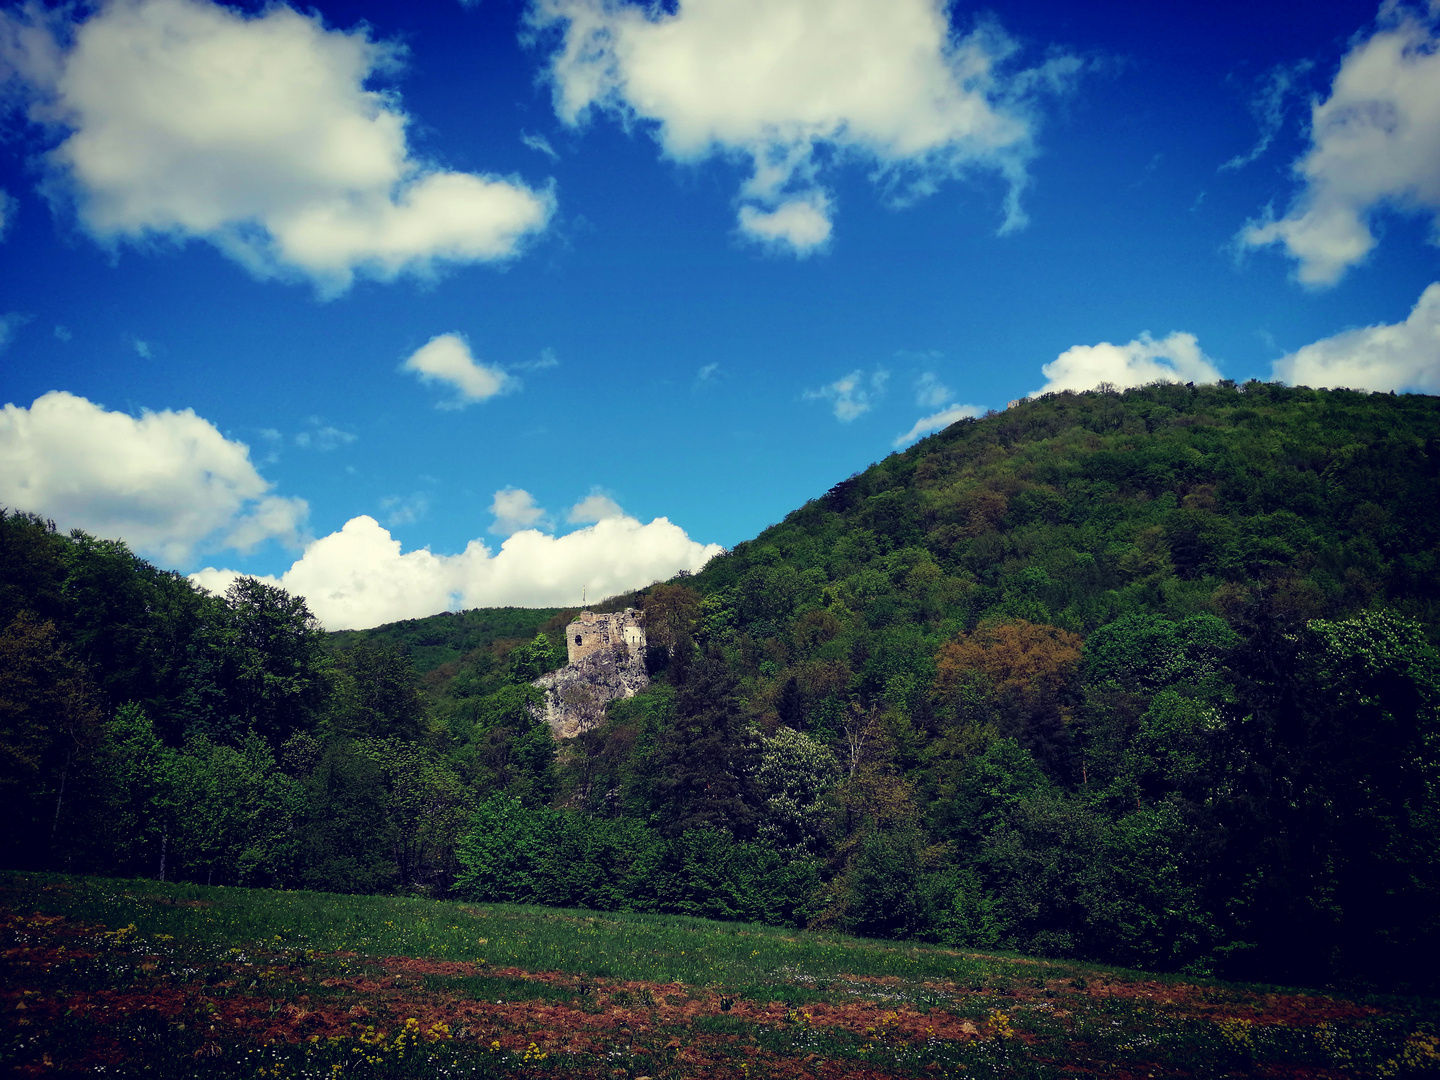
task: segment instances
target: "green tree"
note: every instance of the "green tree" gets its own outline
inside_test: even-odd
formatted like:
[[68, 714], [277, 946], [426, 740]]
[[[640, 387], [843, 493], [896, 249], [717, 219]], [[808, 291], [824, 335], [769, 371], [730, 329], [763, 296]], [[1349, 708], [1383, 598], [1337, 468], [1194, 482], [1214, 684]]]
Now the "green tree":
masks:
[[278, 887], [294, 880], [297, 829], [304, 812], [304, 790], [278, 768], [272, 751], [264, 740], [252, 733], [237, 748], [196, 736], [171, 761], [171, 779], [174, 795], [172, 852], [177, 876], [212, 884], [233, 884], [261, 887]]
[[386, 642], [374, 643], [362, 641], [334, 658], [334, 684], [325, 725], [333, 735], [346, 738], [397, 738], [405, 740], [419, 740], [425, 733], [423, 704], [417, 685], [417, 677], [408, 652], [404, 647]]
[[673, 728], [662, 738], [655, 789], [661, 800], [665, 834], [675, 836], [692, 829], [708, 826], [726, 831], [739, 839], [752, 836], [756, 821], [749, 771], [750, 748], [737, 700], [737, 681], [721, 653], [713, 648], [690, 669], [685, 682], [678, 688]]
[[173, 753], [162, 744], [143, 708], [131, 703], [121, 706], [108, 724], [107, 754], [102, 766], [105, 776], [107, 820], [106, 839], [112, 846], [111, 865], [119, 872], [164, 878], [175, 810]]
[[12, 867], [41, 868], [53, 862], [60, 848], [72, 840], [67, 809], [73, 810], [78, 789], [84, 790], [87, 770], [104, 734], [95, 691], [84, 671], [70, 657], [52, 623], [22, 612], [0, 634], [0, 811], [4, 862]]
[[839, 761], [829, 748], [804, 734], [783, 726], [762, 744], [754, 777], [754, 786], [765, 812], [758, 835], [778, 849], [818, 853], [824, 845], [824, 837], [831, 810], [823, 798], [839, 781], [841, 776]]
[[299, 880], [306, 888], [349, 893], [379, 893], [388, 890], [400, 874], [393, 857], [395, 839], [390, 814], [390, 801], [383, 769], [345, 740], [328, 743], [318, 765], [305, 783], [306, 815], [298, 837]]
[[252, 578], [237, 578], [226, 591], [223, 642], [226, 663], [223, 688], [230, 729], [216, 734], [235, 742], [251, 729], [277, 748], [297, 731], [311, 729], [331, 687], [321, 648], [322, 630], [303, 599]]
[[557, 648], [544, 633], [537, 632], [534, 640], [510, 652], [509, 681], [519, 684], [527, 684], [566, 664], [568, 655], [564, 646]]
[[393, 738], [364, 740], [356, 744], [356, 750], [382, 769], [388, 791], [387, 815], [394, 862], [401, 886], [445, 890], [455, 874], [454, 849], [460, 835], [472, 816], [473, 799], [460, 777], [430, 748]]

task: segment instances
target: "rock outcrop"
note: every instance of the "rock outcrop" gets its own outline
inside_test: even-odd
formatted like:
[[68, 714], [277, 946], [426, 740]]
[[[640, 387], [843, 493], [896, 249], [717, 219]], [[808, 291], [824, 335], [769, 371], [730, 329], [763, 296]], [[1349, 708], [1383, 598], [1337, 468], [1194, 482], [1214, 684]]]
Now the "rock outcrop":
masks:
[[611, 700], [632, 697], [649, 683], [642, 649], [634, 652], [623, 643], [606, 651], [593, 653], [530, 684], [544, 691], [545, 701], [540, 716], [548, 723], [555, 738], [572, 738], [599, 725], [604, 720], [606, 707]]

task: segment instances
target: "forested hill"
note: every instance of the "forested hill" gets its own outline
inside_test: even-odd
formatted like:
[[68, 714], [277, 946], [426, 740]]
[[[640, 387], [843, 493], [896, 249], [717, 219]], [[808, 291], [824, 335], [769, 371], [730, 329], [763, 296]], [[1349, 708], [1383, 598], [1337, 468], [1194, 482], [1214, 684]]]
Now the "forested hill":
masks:
[[860, 614], [870, 630], [896, 625], [971, 628], [982, 619], [1027, 618], [1083, 635], [1134, 610], [1180, 617], [1203, 611], [1233, 619], [1258, 602], [1292, 619], [1342, 616], [1379, 604], [1421, 622], [1433, 636], [1440, 621], [1440, 398], [1301, 389], [1253, 382], [1242, 387], [1162, 385], [1128, 392], [1048, 395], [980, 420], [965, 420], [843, 482], [705, 570], [691, 584], [705, 594], [725, 598], [711, 611], [760, 635], [810, 601]]
[[344, 890], [426, 891], [488, 900], [678, 912], [1247, 976], [1426, 988], [1437, 977], [1417, 961], [1440, 944], [1440, 399], [1249, 384], [1052, 395], [949, 428], [845, 481], [695, 574], [608, 602], [645, 608], [652, 685], [582, 736], [558, 745], [530, 711], [532, 678], [563, 663], [565, 611], [495, 610], [442, 615], [357, 633], [324, 635], [299, 598], [244, 579], [222, 597], [206, 595], [107, 540], [64, 535], [25, 513], [0, 514], [0, 810], [5, 864]]

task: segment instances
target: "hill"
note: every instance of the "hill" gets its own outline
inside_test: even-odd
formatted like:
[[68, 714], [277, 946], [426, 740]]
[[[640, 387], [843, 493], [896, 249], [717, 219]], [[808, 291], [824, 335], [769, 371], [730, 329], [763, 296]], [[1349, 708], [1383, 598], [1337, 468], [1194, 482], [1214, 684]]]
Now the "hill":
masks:
[[343, 635], [321, 635], [299, 600], [250, 581], [212, 598], [105, 541], [61, 536], [24, 514], [0, 519], [0, 615], [9, 865], [178, 876], [187, 880], [437, 895], [725, 918], [1203, 973], [1425, 989], [1436, 975], [1417, 961], [1440, 942], [1440, 398], [1224, 384], [1046, 396], [945, 430], [845, 481], [698, 572], [609, 602], [646, 610], [651, 688], [610, 708], [605, 725], [558, 746], [530, 712], [530, 679], [563, 663], [563, 611], [464, 612]]

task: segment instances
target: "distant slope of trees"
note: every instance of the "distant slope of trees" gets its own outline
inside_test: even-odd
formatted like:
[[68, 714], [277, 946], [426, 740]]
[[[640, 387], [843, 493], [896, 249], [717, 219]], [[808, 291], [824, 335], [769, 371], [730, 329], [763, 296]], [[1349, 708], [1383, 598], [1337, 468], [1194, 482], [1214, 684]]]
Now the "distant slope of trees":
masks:
[[1436, 976], [1420, 962], [1440, 941], [1440, 398], [1224, 384], [1048, 396], [947, 429], [845, 481], [699, 572], [610, 602], [644, 605], [650, 637], [651, 689], [611, 706], [606, 724], [559, 747], [529, 713], [530, 679], [563, 663], [565, 611], [483, 610], [324, 636], [299, 600], [250, 580], [215, 598], [107, 543], [15, 513], [0, 518], [0, 779], [6, 864], [354, 890], [422, 889], [492, 899], [717, 915], [1242, 976], [1427, 988]]

